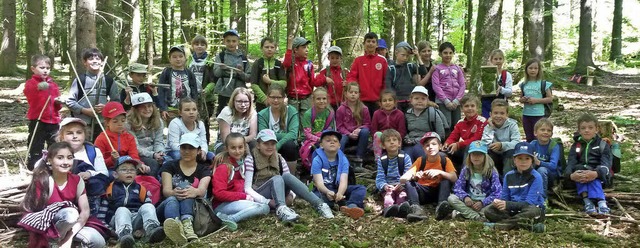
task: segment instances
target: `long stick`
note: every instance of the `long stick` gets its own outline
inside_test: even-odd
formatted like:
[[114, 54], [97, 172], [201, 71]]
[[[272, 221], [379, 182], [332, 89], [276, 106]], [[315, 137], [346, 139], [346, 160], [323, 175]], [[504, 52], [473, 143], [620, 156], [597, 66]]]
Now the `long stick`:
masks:
[[30, 151], [31, 148], [38, 129], [39, 123], [44, 112], [44, 111], [47, 107], [51, 97], [51, 95], [49, 95], [43, 106], [43, 107], [39, 114], [37, 121], [35, 125], [31, 139], [29, 143], [25, 159], [28, 163], [28, 159]]
[[[96, 121], [103, 132], [106, 132], [99, 118], [97, 113], [89, 100], [87, 98], [87, 102], [93, 114], [96, 119]], [[76, 78], [80, 79], [76, 69], [71, 56], [70, 55], [68, 51], [67, 50], [67, 55], [69, 58], [70, 65], [74, 72], [76, 77]], [[86, 98], [88, 96], [83, 84], [78, 80], [78, 83]], [[106, 139], [112, 150], [112, 151], [116, 151], [115, 147], [113, 145], [108, 137]], [[98, 80], [95, 82], [99, 82], [100, 76], [98, 76]]]

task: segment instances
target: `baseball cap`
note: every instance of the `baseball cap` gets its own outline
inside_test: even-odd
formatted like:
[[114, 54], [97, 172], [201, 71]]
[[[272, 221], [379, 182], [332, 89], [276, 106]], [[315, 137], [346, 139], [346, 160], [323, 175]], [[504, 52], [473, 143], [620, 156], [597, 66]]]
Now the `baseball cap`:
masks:
[[329, 46], [328, 53], [335, 52], [340, 54], [341, 56], [342, 54], [342, 49], [340, 47], [336, 46], [331, 46], [330, 48]]
[[240, 37], [238, 32], [235, 30], [232, 29], [225, 31], [223, 35], [223, 38], [227, 38], [226, 37], [231, 35], [236, 36], [239, 38]]
[[143, 93], [139, 93], [135, 94], [131, 97], [131, 102], [132, 106], [135, 106], [146, 103], [151, 103], [153, 102], [152, 98], [148, 93], [144, 92]]
[[60, 124], [60, 128], [61, 128], [69, 124], [73, 123], [77, 123], [81, 124], [86, 127], [87, 125], [87, 123], [83, 120], [79, 118], [71, 117], [67, 117], [62, 120]]
[[172, 46], [169, 51], [169, 55], [170, 54], [174, 51], [178, 51], [183, 53], [184, 55], [185, 53], [185, 51], [183, 46], [181, 45], [175, 45], [177, 46]]
[[378, 47], [376, 48], [387, 49], [387, 45], [385, 40], [383, 39], [378, 39]]
[[296, 48], [300, 46], [306, 45], [312, 42], [302, 37], [295, 37], [292, 43], [292, 48]]
[[424, 143], [430, 139], [433, 138], [437, 138], [438, 141], [441, 142], [441, 139], [439, 135], [435, 132], [428, 132], [423, 135], [423, 136], [420, 140], [420, 144], [424, 146]]
[[340, 141], [342, 137], [342, 134], [336, 131], [329, 129], [324, 131], [323, 131], [321, 135], [320, 140], [321, 140], [326, 136], [332, 135], [337, 137]]
[[194, 133], [184, 133], [180, 138], [180, 145], [187, 144], [192, 146], [196, 148], [200, 148], [200, 140], [198, 135]]
[[256, 139], [261, 141], [263, 142], [270, 141], [272, 140], [277, 142], [278, 141], [276, 135], [274, 131], [270, 129], [263, 129], [257, 134]]
[[106, 103], [103, 109], [102, 113], [102, 117], [112, 119], [122, 114], [126, 114], [126, 112], [123, 107], [122, 104], [116, 101], [111, 101]]
[[411, 94], [416, 93], [421, 93], [427, 96], [429, 96], [428, 90], [423, 86], [415, 86], [411, 93]]
[[473, 141], [469, 146], [468, 153], [477, 152], [484, 153], [482, 154], [487, 154], [488, 151], [488, 147], [487, 146], [484, 142], [480, 141]]
[[514, 149], [514, 153], [513, 157], [515, 157], [518, 155], [525, 154], [533, 157], [535, 149], [534, 146], [527, 142], [521, 142], [517, 144], [516, 145]]
[[413, 49], [407, 42], [403, 41], [399, 43], [395, 46], [395, 48], [396, 50], [400, 48], [405, 48], [409, 50], [410, 51], [414, 50]]
[[147, 72], [147, 65], [145, 65], [138, 63], [131, 63], [133, 64], [129, 65], [129, 72], [132, 73], [139, 73], [146, 74]]
[[115, 167], [116, 171], [120, 165], [127, 163], [130, 163], [136, 166], [142, 163], [141, 162], [141, 161], [135, 159], [130, 156], [126, 155], [118, 158], [117, 163]]

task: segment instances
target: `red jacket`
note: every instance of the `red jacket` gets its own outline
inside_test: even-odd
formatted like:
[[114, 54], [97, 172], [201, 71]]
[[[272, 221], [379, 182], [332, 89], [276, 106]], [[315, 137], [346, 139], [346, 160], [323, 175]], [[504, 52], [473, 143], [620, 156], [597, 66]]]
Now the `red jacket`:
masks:
[[[53, 81], [51, 77], [42, 78], [40, 75], [33, 75], [31, 79], [27, 80], [23, 92], [27, 99], [29, 106], [26, 116], [28, 120], [37, 120], [43, 108], [45, 109], [40, 120], [44, 123], [55, 124], [60, 124], [60, 117], [59, 112], [63, 105], [55, 102], [55, 99], [60, 96], [59, 88], [57, 84]], [[38, 90], [37, 84], [44, 81], [47, 82], [49, 86], [47, 90]], [[49, 102], [45, 105], [46, 100], [50, 96]]]
[[[330, 105], [338, 105], [342, 102], [343, 98], [343, 90], [346, 82], [346, 78], [343, 78], [343, 69], [339, 66], [335, 67], [330, 67], [330, 75], [333, 81], [334, 81], [334, 85], [330, 85], [326, 83], [326, 68], [320, 71], [320, 72], [317, 76], [317, 80], [323, 83], [327, 88], [328, 93], [330, 100]], [[348, 73], [348, 71], [345, 72]], [[335, 92], [334, 90], [335, 87]]]
[[483, 131], [487, 123], [487, 119], [485, 117], [478, 115], [471, 117], [466, 117], [458, 122], [455, 126], [454, 129], [448, 138], [447, 137], [446, 143], [451, 144], [458, 142], [458, 149], [465, 148], [473, 141], [481, 140]]
[[241, 174], [242, 170], [235, 172], [231, 181], [227, 181], [230, 174], [227, 164], [222, 163], [218, 165], [214, 170], [212, 182], [213, 202], [212, 206], [214, 209], [220, 204], [225, 202], [229, 202], [241, 200], [245, 200], [247, 195], [244, 190], [245, 181]]
[[[313, 92], [313, 87], [320, 86], [325, 82], [319, 80], [315, 76], [315, 72], [313, 68], [313, 64], [305, 58], [300, 57], [296, 57], [295, 65], [294, 68], [296, 73], [291, 73], [292, 50], [287, 50], [283, 61], [282, 65], [288, 73], [287, 92], [288, 97], [293, 98], [305, 98], [309, 96]], [[294, 84], [293, 75], [295, 74], [295, 86]]]
[[388, 66], [386, 59], [378, 54], [367, 54], [358, 57], [354, 60], [347, 78], [347, 82], [357, 82], [361, 86], [360, 89], [361, 100], [369, 102], [374, 101], [379, 101], [380, 93], [385, 87], [384, 80], [387, 72]]
[[406, 121], [404, 113], [397, 108], [391, 111], [386, 111], [382, 109], [376, 110], [373, 115], [371, 126], [371, 133], [373, 134], [379, 131], [381, 132], [387, 129], [394, 129], [400, 133], [402, 140], [406, 134]]
[[128, 155], [135, 159], [140, 160], [135, 139], [133, 135], [126, 131], [120, 134], [115, 133], [108, 130], [104, 131], [95, 139], [94, 145], [100, 149], [103, 155], [106, 165], [108, 169], [113, 169], [115, 165], [115, 161], [113, 159], [111, 155], [112, 150], [107, 140], [107, 134], [113, 146], [118, 152], [120, 156]]

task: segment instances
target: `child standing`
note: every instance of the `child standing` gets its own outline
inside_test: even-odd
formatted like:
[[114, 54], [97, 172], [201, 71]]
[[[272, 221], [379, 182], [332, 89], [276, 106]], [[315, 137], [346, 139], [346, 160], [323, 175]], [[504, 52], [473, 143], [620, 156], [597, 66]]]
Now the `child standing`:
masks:
[[384, 82], [388, 67], [387, 59], [375, 52], [378, 45], [378, 37], [376, 33], [371, 32], [364, 35], [364, 46], [365, 54], [356, 58], [353, 62], [349, 73], [346, 82], [356, 82], [362, 86], [362, 90], [361, 99], [363, 102], [372, 113], [378, 109], [377, 102], [380, 98], [380, 92], [386, 87]]
[[469, 144], [469, 154], [465, 162], [465, 166], [460, 172], [459, 180], [457, 180], [453, 189], [453, 194], [449, 195], [448, 202], [454, 210], [452, 216], [456, 216], [459, 214], [467, 219], [485, 222], [484, 213], [490, 204], [496, 199], [500, 197], [502, 188], [497, 170], [495, 169], [493, 161], [487, 154], [488, 150], [487, 145], [480, 141], [475, 141]]
[[420, 74], [425, 75], [427, 72], [421, 61], [421, 56], [416, 56], [418, 63], [416, 64], [408, 62], [411, 56], [415, 52], [407, 42], [399, 42], [395, 48], [395, 56], [396, 60], [394, 65], [389, 65], [385, 79], [386, 89], [394, 89], [398, 98], [398, 108], [404, 113], [409, 107], [409, 99], [411, 92], [417, 84]]
[[330, 103], [333, 108], [337, 110], [343, 99], [343, 94], [344, 86], [346, 86], [346, 75], [350, 72], [346, 69], [342, 68], [342, 51], [340, 47], [336, 46], [331, 46], [328, 50], [329, 67], [322, 69], [318, 75], [318, 80], [321, 82], [326, 82], [325, 86], [331, 94], [329, 95], [330, 99]]
[[482, 108], [482, 115], [486, 118], [490, 118], [491, 104], [493, 100], [498, 98], [507, 100], [511, 96], [512, 92], [513, 82], [512, 75], [505, 69], [503, 69], [504, 61], [504, 54], [502, 50], [497, 49], [490, 52], [490, 63], [496, 66], [497, 68], [498, 77], [496, 83], [496, 96], [481, 96]]
[[400, 182], [400, 177], [406, 173], [411, 165], [411, 158], [400, 149], [402, 140], [399, 132], [393, 129], [388, 129], [382, 132], [381, 139], [382, 144], [385, 154], [376, 160], [377, 165], [376, 186], [377, 190], [381, 193], [384, 198], [383, 213], [384, 217], [397, 217], [404, 218], [408, 215], [409, 204], [405, 202], [407, 194], [404, 190], [404, 186]]
[[[196, 35], [191, 42], [191, 47], [193, 51], [187, 63], [187, 68], [195, 75], [197, 90], [201, 95], [198, 99], [198, 110], [200, 118], [204, 123], [205, 125], [207, 144], [210, 140], [210, 119], [213, 115], [215, 111], [215, 95], [213, 91], [216, 82], [212, 82], [214, 77], [213, 68], [213, 59], [207, 54], [207, 41], [205, 37], [201, 35]], [[203, 90], [208, 86], [208, 90]]]
[[257, 134], [258, 120], [256, 112], [253, 105], [253, 95], [245, 88], [236, 88], [233, 92], [227, 106], [224, 107], [217, 117], [218, 125], [219, 129], [218, 142], [215, 149], [216, 153], [222, 152], [224, 149], [224, 143], [222, 143], [230, 133], [239, 133], [245, 135], [245, 141], [249, 144], [251, 148], [255, 147], [255, 138]]
[[526, 69], [525, 82], [521, 84], [522, 95], [519, 101], [524, 104], [523, 113], [523, 127], [526, 137], [527, 142], [531, 142], [535, 138], [534, 131], [534, 126], [537, 121], [544, 117], [548, 117], [545, 112], [545, 105], [553, 102], [553, 96], [551, 88], [552, 83], [548, 82], [543, 79], [543, 70], [541, 62], [535, 58], [526, 63], [525, 67]]
[[[296, 142], [298, 137], [299, 127], [299, 114], [294, 107], [289, 105], [284, 101], [286, 96], [284, 88], [277, 84], [275, 84], [270, 86], [266, 93], [268, 99], [269, 107], [263, 110], [258, 113], [258, 129], [260, 130], [269, 129], [273, 131], [278, 139], [277, 141], [276, 148], [279, 154], [283, 156], [285, 160], [294, 164], [297, 160], [299, 155], [298, 146]], [[292, 171], [295, 175], [295, 166]]]
[[222, 110], [229, 102], [234, 89], [246, 87], [246, 82], [249, 82], [250, 70], [246, 56], [238, 47], [240, 37], [236, 30], [228, 30], [223, 35], [223, 41], [226, 49], [215, 58], [214, 75], [218, 80], [215, 85], [215, 93], [218, 94], [218, 105], [216, 113], [220, 114]]
[[456, 167], [456, 170], [460, 172], [462, 168], [463, 160], [466, 153], [467, 155], [466, 149], [472, 142], [481, 139], [484, 128], [488, 122], [484, 117], [477, 115], [477, 106], [480, 103], [477, 96], [471, 95], [465, 95], [460, 101], [465, 118], [457, 123], [450, 135], [445, 142], [444, 149], [450, 154], [449, 156]]
[[407, 134], [404, 138], [403, 142], [404, 146], [404, 151], [414, 160], [425, 155], [423, 148], [419, 141], [427, 132], [436, 132], [440, 137], [444, 137], [445, 131], [448, 127], [446, 118], [440, 110], [435, 107], [429, 106], [428, 93], [427, 89], [422, 86], [416, 86], [411, 94], [411, 103], [412, 107], [407, 111], [405, 115], [407, 126]]
[[163, 131], [164, 126], [158, 110], [154, 104], [151, 96], [147, 93], [141, 93], [133, 95], [132, 102], [133, 109], [127, 115], [126, 129], [135, 136], [138, 150], [141, 159], [144, 164], [150, 167], [149, 176], [158, 177], [160, 167], [163, 163], [165, 146]]
[[314, 186], [313, 192], [332, 208], [336, 204], [340, 205], [340, 211], [353, 219], [358, 219], [364, 215], [363, 204], [366, 193], [366, 188], [361, 185], [348, 185], [349, 162], [344, 154], [340, 149], [341, 134], [335, 131], [327, 130], [322, 132], [321, 139], [321, 147], [314, 152], [318, 155], [313, 160], [311, 170]]
[[142, 163], [129, 156], [122, 156], [118, 160], [115, 170], [115, 179], [108, 187], [107, 193], [102, 198], [102, 203], [97, 217], [105, 223], [109, 223], [117, 235], [120, 247], [135, 247], [135, 240], [133, 236], [133, 232], [139, 230], [145, 230], [145, 238], [150, 243], [154, 243], [161, 242], [165, 237], [164, 230], [157, 218], [155, 206], [151, 202], [150, 194], [145, 187], [135, 182], [136, 167]]
[[512, 170], [513, 158], [512, 160], [513, 149], [518, 142], [520, 142], [521, 137], [519, 129], [516, 121], [508, 117], [508, 103], [502, 99], [495, 99], [492, 103], [491, 117], [484, 129], [482, 135], [482, 142], [488, 145], [489, 151], [489, 155], [496, 164], [496, 168], [501, 176]]
[[542, 179], [539, 173], [533, 169], [534, 154], [535, 150], [533, 146], [526, 142], [520, 142], [515, 146], [514, 159], [515, 169], [510, 171], [505, 175], [500, 198], [494, 200], [485, 213], [486, 218], [493, 223], [487, 223], [488, 226], [503, 230], [509, 230], [518, 227], [522, 227], [530, 229], [536, 232], [544, 232], [544, 200], [542, 196]]
[[146, 93], [150, 94], [154, 103], [158, 101], [158, 90], [156, 86], [152, 85], [144, 85], [146, 79], [147, 73], [147, 66], [139, 63], [132, 63], [129, 67], [129, 76], [132, 80], [127, 82], [127, 86], [121, 90], [120, 95], [120, 99], [122, 102], [124, 109], [128, 111], [132, 106], [132, 101], [131, 97], [133, 94]]
[[28, 144], [29, 149], [28, 154], [27, 168], [32, 171], [35, 164], [42, 156], [42, 152], [46, 142], [47, 146], [53, 144], [55, 134], [59, 128], [60, 118], [59, 112], [62, 107], [62, 103], [58, 98], [60, 94], [58, 86], [49, 75], [51, 66], [50, 58], [44, 55], [34, 55], [31, 59], [31, 70], [33, 74], [31, 78], [25, 82], [25, 87], [22, 93], [26, 96], [29, 106], [26, 117], [29, 121], [28, 129], [29, 133], [27, 140], [31, 143]]
[[371, 133], [373, 133], [373, 145], [374, 155], [378, 158], [381, 156], [382, 152], [380, 136], [381, 136], [382, 132], [388, 129], [393, 129], [400, 133], [400, 145], [402, 145], [402, 141], [406, 134], [407, 130], [405, 117], [403, 112], [396, 107], [397, 99], [394, 91], [390, 89], [385, 89], [381, 94], [380, 103], [381, 109], [376, 110], [373, 116], [371, 127]]
[[315, 74], [313, 63], [307, 59], [308, 53], [308, 44], [312, 42], [302, 37], [296, 37], [294, 40], [293, 36], [288, 36], [288, 47], [282, 64], [287, 72], [288, 74], [288, 81], [286, 89], [288, 94], [289, 104], [295, 107], [300, 112], [304, 112], [309, 109], [311, 105], [309, 97], [312, 93], [313, 87], [321, 86], [323, 82], [319, 81]]
[[360, 99], [360, 88], [358, 84], [353, 82], [345, 86], [346, 96], [345, 94], [345, 99], [336, 112], [336, 120], [337, 130], [343, 135], [340, 143], [342, 152], [350, 143], [357, 142], [357, 148], [356, 157], [353, 161], [355, 169], [362, 166], [363, 158], [367, 147], [370, 134], [369, 130], [371, 122], [370, 116], [368, 108], [364, 105]]
[[433, 88], [436, 93], [436, 102], [447, 120], [448, 126], [452, 126], [456, 124], [461, 116], [460, 99], [465, 95], [466, 85], [464, 71], [457, 65], [452, 62], [453, 57], [455, 53], [455, 47], [449, 42], [443, 42], [438, 49], [441, 59], [442, 57], [442, 63], [436, 66], [435, 70], [432, 75], [432, 80]]
[[427, 41], [424, 40], [417, 43], [417, 46], [421, 60], [424, 64], [427, 74], [425, 75], [421, 75], [421, 78], [417, 85], [425, 86], [428, 91], [429, 95], [429, 100], [434, 103], [436, 99], [436, 94], [434, 90], [433, 91], [433, 86], [431, 82], [433, 72], [435, 71], [435, 67], [433, 63], [433, 59], [431, 58], [432, 54], [432, 48], [431, 44]]
[[185, 64], [185, 49], [181, 46], [173, 46], [169, 51], [169, 60], [171, 66], [164, 69], [160, 75], [158, 84], [166, 85], [158, 89], [158, 99], [157, 106], [160, 110], [162, 118], [167, 122], [169, 122], [178, 115], [178, 111], [176, 109], [181, 99], [188, 97], [192, 99], [197, 99], [199, 95], [197, 88], [197, 84], [195, 76], [191, 71], [186, 69]]
[[540, 174], [543, 180], [543, 196], [546, 201], [547, 198], [547, 190], [553, 188], [554, 182], [559, 178], [560, 169], [558, 166], [558, 162], [563, 152], [560, 145], [551, 140], [553, 133], [553, 124], [548, 118], [542, 118], [534, 126], [535, 131], [534, 132], [536, 139], [530, 143], [535, 148], [534, 167]]
[[199, 145], [200, 148], [196, 157], [201, 161], [213, 159], [213, 153], [208, 151], [208, 146], [206, 142], [204, 123], [198, 119], [197, 103], [193, 99], [187, 98], [183, 98], [178, 105], [180, 117], [172, 120], [168, 127], [169, 133], [168, 132], [166, 152], [168, 156], [166, 159], [179, 160], [182, 156], [180, 146], [182, 134], [183, 135], [187, 133], [192, 133], [198, 136], [201, 143]]
[[383, 39], [379, 39], [378, 42], [377, 49], [376, 47], [375, 52], [379, 55], [383, 57], [387, 60], [388, 64], [391, 65], [395, 63], [389, 55], [389, 51], [385, 40]]
[[315, 89], [312, 95], [313, 101], [313, 105], [311, 109], [307, 110], [302, 118], [302, 125], [305, 139], [303, 141], [300, 150], [300, 156], [302, 159], [302, 164], [307, 171], [310, 171], [311, 167], [311, 156], [313, 151], [319, 143], [322, 132], [326, 130], [335, 130], [336, 126], [335, 119], [335, 114], [332, 108], [328, 107], [328, 95], [325, 88], [320, 87]]
[[[606, 203], [603, 187], [611, 183], [612, 176], [611, 172], [612, 158], [610, 145], [606, 142], [597, 134], [599, 127], [597, 118], [590, 114], [583, 114], [578, 120], [578, 135], [574, 137], [574, 143], [571, 147], [567, 161], [567, 167], [564, 173], [565, 178], [570, 178], [576, 185], [578, 195], [583, 198], [585, 211], [589, 214], [608, 214], [610, 210]], [[597, 209], [593, 203], [597, 202]]]
[[256, 111], [259, 112], [267, 107], [269, 98], [266, 93], [269, 88], [273, 85], [278, 85], [285, 89], [286, 85], [286, 80], [285, 71], [280, 60], [279, 60], [274, 56], [276, 52], [276, 43], [274, 39], [269, 37], [265, 37], [261, 41], [262, 58], [257, 59], [253, 64], [251, 68], [251, 76], [250, 80], [252, 89], [255, 95], [256, 101]]

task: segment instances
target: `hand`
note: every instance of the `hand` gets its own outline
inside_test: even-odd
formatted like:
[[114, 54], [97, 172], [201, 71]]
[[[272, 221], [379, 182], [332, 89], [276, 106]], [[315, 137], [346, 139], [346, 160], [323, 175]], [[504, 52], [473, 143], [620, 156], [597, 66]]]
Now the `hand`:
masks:
[[435, 169], [430, 169], [424, 172], [423, 177], [434, 178], [444, 173], [443, 171]]
[[38, 83], [37, 86], [38, 90], [47, 90], [49, 88], [49, 84], [48, 83], [43, 81], [43, 82]]
[[294, 35], [289, 35], [287, 38], [287, 49], [290, 49], [288, 50], [292, 49], [293, 44], [292, 44], [294, 37]]
[[445, 104], [447, 108], [447, 109], [451, 110], [455, 110], [456, 108], [456, 107], [455, 103], [451, 102], [450, 102], [446, 104]]
[[350, 133], [349, 132], [348, 136], [350, 139], [354, 139], [354, 140], [358, 138], [358, 134]]
[[496, 96], [499, 95], [503, 88], [502, 86], [498, 86], [497, 90], [496, 91]]
[[489, 149], [490, 149], [495, 152], [497, 152], [501, 151], [502, 147], [502, 143], [500, 142], [495, 142], [489, 145]]
[[458, 143], [455, 143], [451, 144], [448, 148], [450, 154], [452, 154], [456, 153], [456, 150], [457, 152], [459, 146]]
[[157, 96], [158, 94], [158, 89], [155, 85], [151, 84], [150, 87], [152, 95], [153, 96]]
[[402, 191], [404, 189], [403, 184], [398, 184], [394, 187], [393, 191]]
[[264, 74], [262, 77], [262, 81], [268, 85], [270, 85], [272, 82], [268, 74]]
[[333, 200], [337, 197], [336, 196], [335, 192], [331, 191], [329, 191], [326, 194], [326, 198], [327, 196], [328, 200], [333, 201], [335, 201]]
[[125, 90], [127, 96], [129, 96], [133, 91], [133, 90], [130, 86], [126, 86], [124, 90]]
[[60, 104], [64, 104], [65, 102], [64, 101], [59, 98], [61, 97], [56, 97], [54, 100], [55, 103]]
[[84, 180], [86, 180], [90, 178], [91, 176], [92, 175], [88, 172], [82, 172], [78, 173], [78, 175], [79, 176]]
[[236, 64], [236, 69], [238, 69], [242, 71], [243, 71], [244, 67], [243, 68], [243, 64], [238, 64], [237, 66]]
[[388, 184], [384, 186], [384, 191], [389, 192], [393, 191], [394, 187]]
[[415, 143], [415, 139], [409, 138], [410, 137], [405, 137], [403, 143], [405, 143], [407, 145], [414, 145]]
[[338, 202], [346, 198], [345, 197], [345, 196], [341, 194], [337, 193], [339, 194], [336, 194], [335, 198], [335, 202]]
[[534, 157], [533, 155], [534, 160], [534, 164], [535, 166], [539, 166], [541, 165], [541, 161], [539, 160], [537, 152], [534, 152]]
[[473, 199], [472, 201], [470, 197], [465, 197], [464, 200], [464, 202], [466, 206], [471, 208], [471, 206], [472, 208], [474, 204]]
[[334, 82], [332, 78], [328, 77], [326, 79], [326, 83], [329, 84], [334, 84]]
[[252, 196], [247, 194], [246, 196], [246, 200], [250, 201], [254, 201], [255, 200]]
[[419, 179], [423, 177], [425, 174], [425, 172], [423, 171], [417, 171], [414, 176], [415, 179]]
[[167, 120], [169, 117], [169, 113], [166, 111], [161, 111], [161, 115], [164, 120]]
[[148, 174], [146, 173], [150, 172], [150, 167], [144, 164], [140, 164], [138, 167], [138, 170], [143, 174]]
[[104, 107], [104, 104], [98, 104], [94, 106], [94, 111], [95, 109], [96, 113], [101, 113]]
[[111, 152], [111, 156], [115, 162], [116, 161], [118, 161], [116, 160], [120, 157], [118, 152], [117, 151], [113, 151]]
[[174, 195], [178, 200], [182, 200], [187, 199], [188, 193], [186, 188], [175, 188], [174, 191]]
[[495, 199], [493, 203], [494, 206], [500, 210], [506, 210], [506, 202], [504, 200], [496, 199]]
[[475, 201], [472, 206], [471, 206], [474, 210], [479, 211], [482, 209], [483, 205], [481, 201]]
[[575, 182], [581, 182], [581, 180], [583, 177], [583, 171], [581, 170], [573, 172], [570, 176], [570, 179]]
[[227, 64], [221, 63], [219, 64], [218, 64], [222, 70], [226, 70], [230, 67], [226, 65]]

